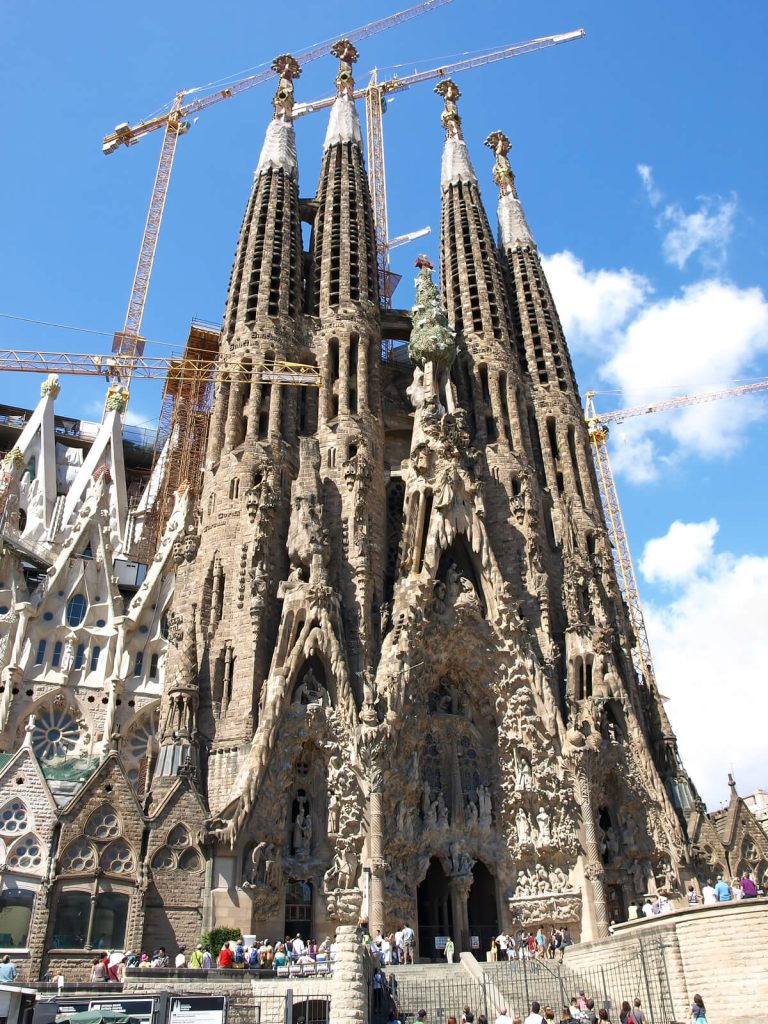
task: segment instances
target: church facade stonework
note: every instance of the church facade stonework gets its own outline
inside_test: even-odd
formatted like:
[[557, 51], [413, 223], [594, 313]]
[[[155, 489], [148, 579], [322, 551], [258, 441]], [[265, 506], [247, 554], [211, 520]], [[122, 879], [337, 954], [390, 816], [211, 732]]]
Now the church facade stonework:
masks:
[[[0, 607], [0, 836], [3, 846], [0, 940], [33, 977], [54, 964], [85, 973], [91, 948], [188, 947], [214, 925], [239, 926], [245, 935], [317, 938], [364, 918], [372, 932], [413, 924], [421, 957], [439, 956], [439, 939], [451, 934], [459, 950], [485, 950], [498, 930], [568, 924], [575, 938], [600, 938], [644, 893], [664, 891], [674, 899], [712, 872], [768, 871], [768, 840], [740, 801], [716, 828], [684, 770], [661, 698], [635, 671], [631, 628], [618, 586], [569, 352], [508, 160], [509, 142], [500, 130], [488, 136], [498, 197], [498, 241], [492, 233], [461, 126], [458, 87], [443, 80], [442, 214], [438, 284], [428, 257], [419, 257], [407, 359], [381, 359], [395, 318], [381, 307], [374, 225], [353, 90], [354, 47], [343, 42], [316, 195], [300, 200], [293, 108], [298, 65], [289, 55], [274, 61], [280, 82], [236, 249], [220, 341], [230, 372], [217, 378], [202, 482], [195, 500], [182, 488], [152, 561], [129, 587], [125, 579], [152, 490], [132, 509], [126, 501], [118, 401], [113, 401], [88, 456], [74, 472], [60, 473], [52, 421], [57, 382], [45, 384], [40, 404], [2, 467], [3, 525]], [[317, 365], [320, 389], [287, 387], [265, 379], [259, 368], [274, 358]], [[312, 224], [309, 251], [302, 252], [302, 221]]]

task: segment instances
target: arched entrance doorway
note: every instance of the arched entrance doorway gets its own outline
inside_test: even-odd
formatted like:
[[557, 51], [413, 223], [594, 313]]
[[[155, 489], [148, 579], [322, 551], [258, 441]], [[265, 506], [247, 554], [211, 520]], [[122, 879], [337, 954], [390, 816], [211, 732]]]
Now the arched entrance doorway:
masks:
[[419, 885], [417, 891], [418, 933], [418, 956], [423, 959], [438, 959], [442, 957], [442, 948], [436, 947], [435, 942], [439, 937], [453, 936], [453, 920], [448, 880], [438, 858], [432, 856], [425, 878]]
[[[495, 880], [483, 862], [477, 860], [472, 869], [473, 882], [468, 897], [467, 906], [470, 942], [470, 950], [481, 960], [485, 960], [485, 953], [490, 949], [491, 941], [498, 933], [498, 924], [496, 886]], [[477, 945], [473, 941], [473, 937], [477, 937]]]

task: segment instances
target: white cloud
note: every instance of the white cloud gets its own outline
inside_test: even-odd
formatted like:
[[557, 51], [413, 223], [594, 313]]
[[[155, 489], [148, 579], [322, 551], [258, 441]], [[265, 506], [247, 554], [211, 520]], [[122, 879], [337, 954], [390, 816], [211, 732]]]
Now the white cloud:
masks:
[[[760, 708], [768, 654], [768, 630], [764, 627], [768, 601], [768, 558], [749, 555], [738, 557], [724, 552], [704, 559], [707, 540], [699, 535], [698, 566], [692, 566], [681, 590], [668, 603], [645, 603], [645, 617], [660, 689], [671, 701], [666, 707], [679, 740], [681, 756], [693, 780], [710, 806], [717, 806], [726, 791], [726, 773], [732, 769], [742, 795], [765, 786], [765, 731]], [[713, 519], [707, 524], [674, 524], [667, 537], [658, 539], [664, 549], [676, 525], [685, 534], [692, 528], [718, 526]]]
[[736, 203], [733, 199], [726, 201], [718, 197], [702, 197], [700, 209], [688, 215], [677, 205], [669, 205], [663, 210], [662, 219], [669, 227], [662, 244], [663, 253], [667, 261], [682, 270], [691, 256], [698, 253], [703, 265], [709, 267], [719, 267], [724, 264], [727, 254], [727, 248], [733, 233], [733, 221], [736, 210]]
[[665, 536], [647, 541], [640, 563], [640, 569], [645, 579], [652, 583], [658, 582], [675, 585], [688, 583], [712, 558], [715, 538], [720, 526], [713, 517], [704, 522], [694, 523], [673, 522]]
[[642, 305], [650, 291], [650, 285], [646, 278], [625, 268], [617, 271], [601, 269], [594, 271], [586, 269], [583, 262], [568, 250], [541, 259], [570, 347], [576, 351], [580, 347], [595, 344], [605, 346], [609, 344], [615, 332], [625, 324], [632, 313]]
[[649, 165], [639, 164], [636, 168], [651, 206], [655, 207], [659, 205], [663, 198], [661, 191], [656, 186], [653, 177], [652, 169]]
[[[623, 406], [640, 406], [683, 394], [699, 394], [727, 386], [729, 382], [748, 373], [758, 357], [768, 351], [768, 302], [759, 288], [741, 289], [725, 281], [709, 280], [685, 288], [680, 296], [647, 304], [627, 327], [620, 338], [614, 356], [602, 370], [603, 378], [621, 389]], [[752, 422], [764, 415], [765, 403], [747, 396], [710, 403], [698, 404], [667, 413], [657, 413], [614, 427], [611, 434], [619, 461], [638, 480], [652, 475], [654, 453], [645, 446], [644, 459], [638, 460], [638, 445], [653, 432], [670, 434], [679, 452], [693, 452], [705, 457], [728, 454], [735, 450]]]
[[[692, 256], [697, 255], [704, 267], [710, 270], [721, 268], [725, 262], [727, 251], [733, 232], [733, 224], [737, 206], [735, 198], [725, 200], [718, 196], [703, 196], [698, 198], [699, 208], [691, 213], [686, 213], [678, 203], [667, 203], [659, 212], [656, 225], [664, 232], [662, 251], [667, 262], [682, 270]], [[637, 170], [650, 205], [655, 209], [659, 209], [663, 201], [663, 194], [654, 181], [652, 169], [649, 165], [639, 164]]]

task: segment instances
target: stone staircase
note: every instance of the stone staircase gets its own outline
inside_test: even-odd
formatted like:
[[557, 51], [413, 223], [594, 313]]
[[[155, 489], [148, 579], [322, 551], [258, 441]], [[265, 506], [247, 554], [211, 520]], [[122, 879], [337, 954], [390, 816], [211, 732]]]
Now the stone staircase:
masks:
[[[479, 1013], [486, 1012], [484, 987], [460, 962], [452, 964], [424, 964], [389, 966], [383, 970], [390, 983], [402, 1024], [412, 1024], [419, 1010], [426, 1009], [428, 1024], [443, 1024], [451, 1014], [460, 1021], [464, 1006], [469, 1006], [477, 1017]], [[372, 1016], [372, 1024], [384, 1024], [387, 1018], [387, 1012]]]

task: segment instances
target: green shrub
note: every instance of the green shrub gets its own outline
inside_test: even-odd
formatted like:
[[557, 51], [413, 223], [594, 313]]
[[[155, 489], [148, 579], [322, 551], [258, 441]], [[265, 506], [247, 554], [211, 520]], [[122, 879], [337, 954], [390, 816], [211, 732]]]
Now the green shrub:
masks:
[[242, 936], [241, 928], [223, 927], [217, 927], [206, 933], [201, 936], [201, 944], [210, 951], [215, 961], [224, 943], [230, 940], [239, 940]]

